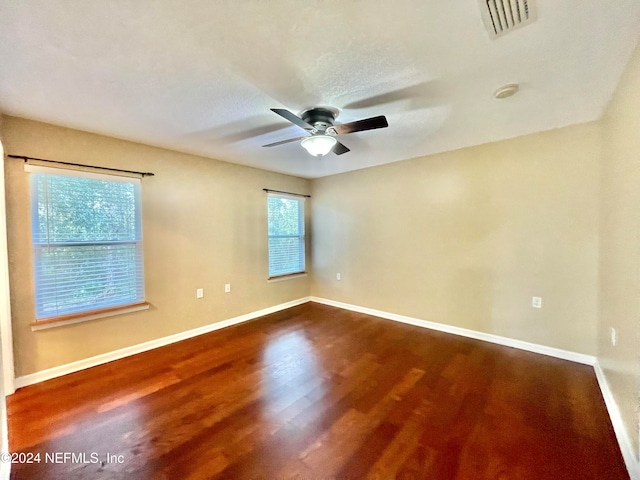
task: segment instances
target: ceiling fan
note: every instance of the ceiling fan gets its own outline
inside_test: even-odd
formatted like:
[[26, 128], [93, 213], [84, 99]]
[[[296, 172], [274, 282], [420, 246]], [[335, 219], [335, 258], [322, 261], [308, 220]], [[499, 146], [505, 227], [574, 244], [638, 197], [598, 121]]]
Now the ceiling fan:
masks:
[[263, 145], [263, 147], [271, 147], [301, 140], [301, 146], [314, 156], [323, 156], [332, 151], [337, 155], [341, 155], [351, 150], [337, 140], [334, 136], [387, 127], [388, 123], [385, 116], [378, 116], [342, 124], [333, 125], [339, 110], [328, 107], [318, 107], [305, 110], [300, 117], [285, 109], [270, 109], [275, 113], [308, 132], [311, 136], [303, 136]]

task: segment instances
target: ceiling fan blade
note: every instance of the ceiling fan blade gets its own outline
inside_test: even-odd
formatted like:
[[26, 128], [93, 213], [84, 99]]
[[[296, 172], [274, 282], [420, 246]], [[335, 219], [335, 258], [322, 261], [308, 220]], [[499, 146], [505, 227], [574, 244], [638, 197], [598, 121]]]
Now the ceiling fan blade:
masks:
[[429, 80], [412, 85], [389, 91], [373, 96], [367, 98], [363, 98], [343, 105], [343, 109], [360, 109], [378, 107], [394, 102], [405, 101], [414, 109], [431, 107], [440, 105], [448, 99], [451, 93], [451, 86], [439, 80]]
[[285, 109], [271, 109], [271, 111], [281, 116], [292, 123], [304, 129], [309, 131], [314, 130], [314, 127], [303, 120], [291, 112]]
[[344, 124], [336, 125], [330, 128], [334, 130], [338, 134], [348, 134], [368, 130], [388, 127], [388, 123], [385, 116], [377, 116]]
[[233, 130], [225, 127], [225, 131], [229, 132], [225, 135], [221, 135], [220, 138], [223, 142], [232, 143], [239, 142], [271, 133], [288, 128], [289, 126], [277, 120], [275, 122], [267, 125], [258, 126], [251, 128], [245, 129], [240, 125], [247, 123], [245, 121], [239, 122], [233, 122], [238, 124]]
[[333, 148], [333, 153], [337, 155], [341, 155], [350, 151], [350, 149], [348, 148], [340, 142], [337, 142]]
[[264, 145], [261, 147], [271, 147], [280, 145], [297, 141], [301, 140], [308, 137], [304, 136], [303, 137], [299, 137], [280, 141]]

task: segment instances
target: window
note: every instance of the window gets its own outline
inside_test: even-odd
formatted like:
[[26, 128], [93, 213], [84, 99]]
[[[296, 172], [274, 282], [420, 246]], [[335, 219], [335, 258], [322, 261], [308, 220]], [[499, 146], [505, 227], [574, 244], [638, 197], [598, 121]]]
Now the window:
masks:
[[279, 194], [268, 193], [268, 237], [269, 259], [269, 278], [305, 272], [305, 232], [304, 197], [296, 197]]
[[32, 239], [34, 252], [34, 265], [36, 317], [37, 321], [58, 319], [64, 316], [80, 316], [83, 312], [98, 313], [102, 310], [144, 303], [143, 259], [139, 179], [31, 166], [27, 166], [31, 174]]

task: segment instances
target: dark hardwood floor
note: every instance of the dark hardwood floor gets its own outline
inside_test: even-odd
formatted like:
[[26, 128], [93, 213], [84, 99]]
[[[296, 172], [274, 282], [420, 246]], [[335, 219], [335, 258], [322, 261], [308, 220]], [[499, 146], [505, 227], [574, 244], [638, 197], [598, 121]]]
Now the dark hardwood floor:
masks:
[[250, 479], [329, 479], [414, 479], [455, 480], [510, 479], [606, 480], [629, 479], [592, 368], [557, 359], [414, 327], [310, 302], [273, 315], [18, 390], [8, 401], [11, 451], [40, 454], [41, 463], [12, 465], [12, 478], [19, 479]]

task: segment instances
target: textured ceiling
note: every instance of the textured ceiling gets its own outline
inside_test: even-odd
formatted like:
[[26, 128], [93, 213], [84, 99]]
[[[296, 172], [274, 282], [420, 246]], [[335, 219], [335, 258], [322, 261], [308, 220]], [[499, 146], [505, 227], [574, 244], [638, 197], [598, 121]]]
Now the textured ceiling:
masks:
[[[5, 0], [0, 3], [0, 112], [294, 175], [313, 178], [597, 119], [602, 113], [640, 35], [640, 4], [639, 0], [537, 0], [538, 21], [492, 41], [483, 27], [477, 0], [312, 0], [222, 0], [218, 1], [126, 0], [83, 1], [79, 0]], [[338, 124], [381, 114], [388, 116], [389, 128], [340, 136], [340, 140], [353, 151], [341, 156], [310, 157], [297, 142], [267, 149], [260, 145], [302, 135], [303, 131], [270, 112], [269, 108], [287, 108], [295, 113], [319, 105], [339, 108]], [[491, 95], [500, 85], [520, 82], [521, 90], [515, 97], [498, 101]]]

